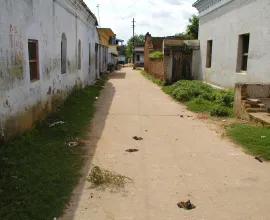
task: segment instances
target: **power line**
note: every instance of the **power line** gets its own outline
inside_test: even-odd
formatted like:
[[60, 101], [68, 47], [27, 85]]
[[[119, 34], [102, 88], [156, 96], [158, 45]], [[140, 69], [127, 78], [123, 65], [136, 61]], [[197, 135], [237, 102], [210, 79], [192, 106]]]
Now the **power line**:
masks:
[[134, 0], [132, 4], [126, 9], [128, 9], [135, 4], [136, 1], [138, 1], [138, 0]]
[[115, 13], [117, 11], [114, 9], [116, 9], [114, 4], [113, 4], [112, 0], [110, 0], [110, 2], [114, 10]]
[[[124, 10], [127, 10], [133, 6], [138, 0], [134, 0], [132, 4], [127, 8]], [[124, 16], [122, 16], [122, 20], [124, 20]], [[124, 13], [124, 14], [125, 15], [127, 12]]]

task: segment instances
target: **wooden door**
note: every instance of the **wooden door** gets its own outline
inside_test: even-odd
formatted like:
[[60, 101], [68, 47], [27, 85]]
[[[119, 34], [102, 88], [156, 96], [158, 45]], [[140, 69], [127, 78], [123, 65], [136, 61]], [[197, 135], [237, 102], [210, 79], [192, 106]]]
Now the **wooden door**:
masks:
[[172, 77], [172, 81], [175, 82], [182, 79], [191, 79], [192, 77], [192, 57], [192, 53], [187, 53], [179, 52], [173, 54], [173, 64]]

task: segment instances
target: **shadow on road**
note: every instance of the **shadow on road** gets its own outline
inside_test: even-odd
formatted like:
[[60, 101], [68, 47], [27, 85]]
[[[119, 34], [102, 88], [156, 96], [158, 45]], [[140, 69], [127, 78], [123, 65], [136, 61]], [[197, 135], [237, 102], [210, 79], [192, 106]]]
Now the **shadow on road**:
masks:
[[124, 72], [115, 71], [117, 72], [110, 73], [109, 76], [110, 79], [125, 79], [126, 75], [126, 73]]
[[[70, 203], [68, 205], [64, 215], [59, 219], [66, 220], [70, 220], [74, 219], [77, 210], [81, 199], [85, 184], [85, 181], [90, 171], [92, 163], [92, 160], [95, 154], [98, 143], [100, 139], [105, 126], [106, 120], [109, 113], [109, 110], [113, 100], [116, 90], [112, 83], [108, 81], [105, 86], [101, 93], [99, 98], [96, 104], [96, 108], [97, 108], [95, 116], [91, 123], [91, 132], [86, 136], [87, 142], [87, 153], [85, 156], [85, 163], [84, 167], [81, 172], [82, 176], [77, 186], [74, 190]], [[109, 74], [109, 79], [124, 79], [126, 74], [125, 72], [116, 72]]]

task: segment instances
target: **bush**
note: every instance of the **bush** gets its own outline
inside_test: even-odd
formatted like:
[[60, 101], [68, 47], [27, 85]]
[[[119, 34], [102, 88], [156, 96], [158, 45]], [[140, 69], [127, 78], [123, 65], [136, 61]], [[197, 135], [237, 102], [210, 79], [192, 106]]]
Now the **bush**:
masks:
[[234, 95], [232, 90], [219, 90], [215, 92], [215, 97], [216, 103], [220, 104], [218, 105], [223, 105], [228, 107], [232, 107], [234, 99]]
[[178, 81], [171, 86], [170, 85], [170, 90], [169, 94], [173, 97], [180, 101], [184, 101], [184, 102], [192, 100], [193, 98], [200, 97], [209, 101], [214, 99], [214, 95], [213, 95], [215, 90], [210, 86], [200, 81], [192, 80], [181, 80], [179, 81]]
[[211, 109], [210, 114], [212, 116], [229, 116], [230, 113], [228, 109], [225, 107], [221, 105], [217, 105], [215, 106]]
[[155, 51], [151, 53], [150, 52], [149, 57], [151, 59], [159, 59], [163, 58], [163, 52], [161, 51]]

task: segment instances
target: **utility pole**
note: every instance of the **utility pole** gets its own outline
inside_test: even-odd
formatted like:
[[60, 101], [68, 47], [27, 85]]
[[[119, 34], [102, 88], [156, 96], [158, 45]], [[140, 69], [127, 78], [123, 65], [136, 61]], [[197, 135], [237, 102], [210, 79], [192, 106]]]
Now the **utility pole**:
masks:
[[135, 31], [135, 22], [134, 17], [132, 23], [134, 24], [132, 25], [133, 29], [133, 68], [135, 68], [135, 65], [134, 67], [135, 63], [135, 37], [134, 39]]
[[100, 6], [98, 3], [97, 6], [96, 6], [98, 10], [99, 23], [100, 28], [101, 27], [100, 20], [99, 8]]

